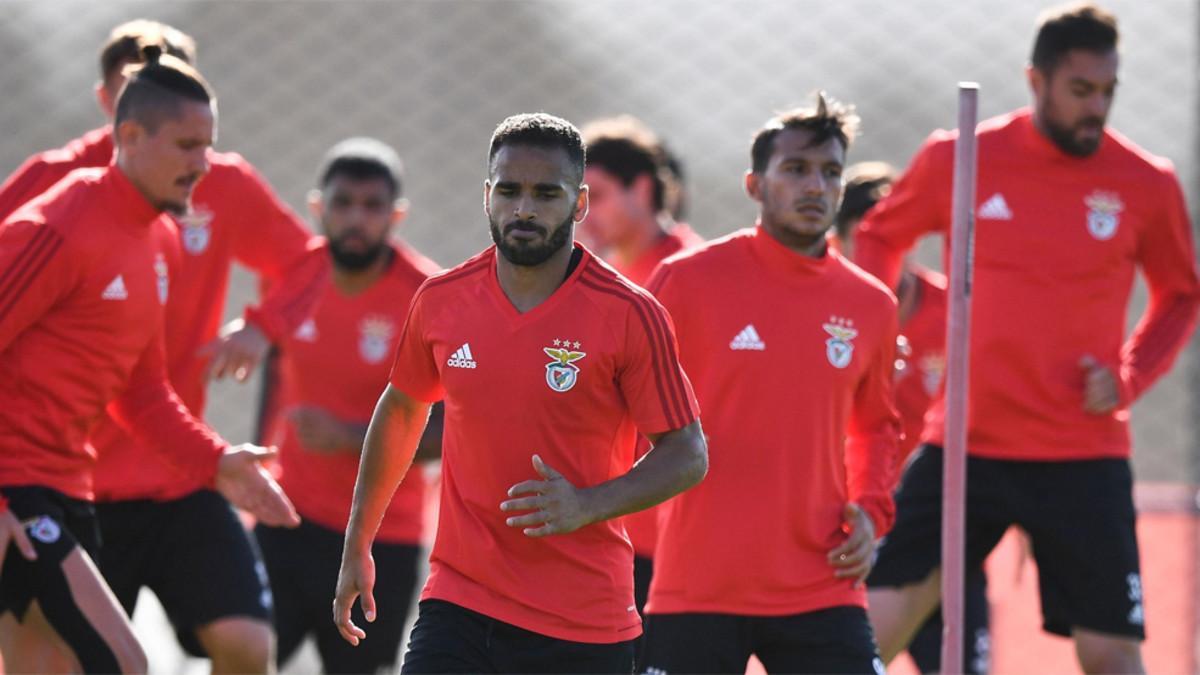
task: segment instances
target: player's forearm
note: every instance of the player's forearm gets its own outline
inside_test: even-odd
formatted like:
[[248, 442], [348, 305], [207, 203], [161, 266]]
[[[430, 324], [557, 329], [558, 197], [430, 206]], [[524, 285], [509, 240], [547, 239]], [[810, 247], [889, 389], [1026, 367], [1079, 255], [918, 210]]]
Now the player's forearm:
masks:
[[379, 400], [365, 437], [346, 536], [346, 553], [360, 554], [368, 550], [396, 488], [411, 465], [428, 414], [429, 404], [413, 400], [389, 385]]
[[1200, 295], [1193, 292], [1174, 292], [1151, 298], [1150, 306], [1127, 343], [1122, 348], [1120, 378], [1122, 382], [1124, 405], [1131, 404], [1167, 371], [1188, 340], [1195, 326], [1200, 308]]
[[597, 522], [650, 508], [698, 484], [708, 471], [708, 449], [698, 420], [685, 427], [662, 435], [647, 454], [625, 475], [584, 490], [592, 522]]

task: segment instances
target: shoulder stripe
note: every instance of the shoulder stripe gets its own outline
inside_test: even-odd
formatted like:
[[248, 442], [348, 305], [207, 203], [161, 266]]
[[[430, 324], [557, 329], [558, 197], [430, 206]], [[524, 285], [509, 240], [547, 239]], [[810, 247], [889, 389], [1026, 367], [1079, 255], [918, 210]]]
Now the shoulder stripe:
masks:
[[690, 418], [686, 389], [681, 379], [671, 370], [667, 368], [667, 363], [678, 363], [678, 356], [665, 313], [645, 289], [634, 285], [620, 277], [605, 278], [596, 271], [592, 270], [598, 280], [609, 283], [633, 296], [642, 304], [655, 325], [659, 346], [670, 360], [663, 364], [666, 381], [671, 387], [674, 398], [680, 405], [680, 415], [685, 418]]
[[678, 359], [665, 318], [643, 291], [624, 284], [617, 278], [606, 278], [593, 271], [581, 278], [581, 282], [591, 288], [623, 299], [630, 303], [638, 314], [655, 357], [655, 375], [666, 416], [674, 429], [684, 426], [692, 420], [686, 394], [686, 390], [677, 372], [670, 364], [678, 364]]
[[467, 264], [459, 268], [448, 271], [443, 276], [429, 277], [424, 284], [425, 290], [438, 285], [470, 276], [480, 271], [488, 269], [491, 261], [486, 255], [475, 261]]
[[17, 258], [20, 262], [4, 272], [0, 279], [0, 321], [4, 320], [12, 308], [45, 266], [55, 255], [63, 243], [63, 237], [51, 228], [43, 226], [33, 235]]

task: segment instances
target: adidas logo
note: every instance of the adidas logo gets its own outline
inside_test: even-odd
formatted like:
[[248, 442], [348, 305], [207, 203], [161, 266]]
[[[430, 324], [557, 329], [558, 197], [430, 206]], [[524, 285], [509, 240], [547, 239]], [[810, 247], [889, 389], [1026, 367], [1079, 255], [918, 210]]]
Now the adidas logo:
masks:
[[118, 274], [105, 289], [102, 294], [102, 299], [107, 300], [121, 301], [128, 299], [128, 293], [122, 275]]
[[765, 344], [752, 324], [746, 326], [742, 331], [737, 334], [730, 344], [731, 350], [753, 350], [760, 351], [765, 350]]
[[1001, 193], [996, 193], [980, 206], [977, 213], [979, 218], [983, 219], [1000, 220], [1012, 220], [1013, 215]]
[[465, 343], [447, 360], [447, 365], [451, 367], [473, 369], [477, 368], [477, 364], [472, 355], [469, 343]]

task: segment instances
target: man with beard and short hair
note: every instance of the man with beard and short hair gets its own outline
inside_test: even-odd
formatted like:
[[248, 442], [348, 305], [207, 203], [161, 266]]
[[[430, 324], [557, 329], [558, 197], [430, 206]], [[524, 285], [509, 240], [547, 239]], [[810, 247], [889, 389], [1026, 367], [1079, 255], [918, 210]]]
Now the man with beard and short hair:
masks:
[[[356, 649], [343, 641], [329, 619], [329, 599], [335, 583], [363, 439], [378, 392], [387, 383], [390, 366], [413, 293], [439, 267], [391, 235], [407, 215], [408, 203], [401, 196], [402, 162], [393, 149], [376, 139], [354, 138], [339, 143], [327, 153], [318, 176], [320, 188], [309, 195], [310, 207], [326, 238], [308, 253], [331, 272], [324, 275], [315, 308], [299, 329], [279, 343], [282, 422], [272, 439], [280, 449], [280, 483], [292, 496], [303, 521], [297, 530], [259, 524], [255, 530], [269, 575], [274, 601], [279, 666], [285, 664], [308, 635], [314, 635], [324, 672], [371, 673], [394, 669], [409, 608], [416, 586], [424, 521], [426, 481], [421, 470], [412, 471], [396, 490], [373, 547], [379, 617], [373, 625], [371, 638]], [[440, 425], [430, 425], [422, 439], [418, 458], [439, 455]], [[306, 271], [298, 279], [284, 278], [282, 286], [309, 283]]]
[[[978, 130], [980, 164], [977, 191], [968, 431], [966, 569], [977, 568], [1011, 524], [1019, 525], [1029, 536], [1038, 567], [1044, 630], [1073, 638], [1080, 663], [1085, 672], [1141, 672], [1144, 616], [1130, 466], [1129, 408], [1170, 366], [1192, 331], [1200, 301], [1190, 225], [1182, 192], [1170, 162], [1147, 152], [1105, 125], [1118, 79], [1117, 20], [1105, 10], [1087, 4], [1049, 10], [1041, 19], [1027, 73], [1035, 105], [982, 123]], [[896, 655], [939, 603], [944, 398], [932, 404], [918, 452], [897, 494], [898, 518], [869, 581], [871, 614], [885, 659]], [[895, 288], [905, 253], [922, 234], [949, 232], [954, 133], [933, 133], [887, 198], [866, 216], [856, 235], [855, 260]], [[1126, 310], [1137, 270], [1146, 276], [1150, 302], [1131, 336], [1125, 338]]]
[[[707, 451], [690, 385], [678, 364], [670, 317], [651, 296], [572, 243], [573, 229], [587, 212], [583, 146], [578, 130], [566, 120], [540, 113], [511, 116], [496, 128], [490, 147], [483, 202], [495, 246], [422, 284], [411, 304], [388, 386], [380, 399], [366, 435], [334, 604], [334, 620], [345, 639], [355, 645], [370, 636], [351, 620], [351, 607], [360, 595], [367, 622], [375, 620], [374, 566], [369, 548], [392, 493], [410, 465], [431, 401], [445, 401], [443, 476], [438, 530], [430, 560], [430, 572], [402, 672], [631, 672], [641, 621], [633, 604], [632, 551], [618, 517], [659, 503], [697, 483], [706, 473]], [[650, 437], [655, 447], [631, 469], [638, 431]]]

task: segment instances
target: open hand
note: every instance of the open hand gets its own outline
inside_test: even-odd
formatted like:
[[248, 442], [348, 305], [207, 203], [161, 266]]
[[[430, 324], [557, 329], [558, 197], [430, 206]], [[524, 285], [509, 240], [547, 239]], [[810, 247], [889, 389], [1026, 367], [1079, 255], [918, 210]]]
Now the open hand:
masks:
[[844, 530], [848, 529], [848, 536], [846, 541], [828, 553], [827, 560], [835, 569], [835, 578], [855, 578], [855, 588], [860, 587], [865, 581], [874, 563], [876, 543], [874, 526], [869, 516], [856, 504], [852, 502], [844, 507]]
[[219, 380], [228, 375], [233, 376], [239, 382], [245, 382], [254, 370], [270, 350], [271, 344], [266, 335], [252, 323], [246, 323], [241, 319], [235, 319], [223, 327], [219, 336], [200, 350], [199, 357], [210, 359], [206, 371], [206, 379]]
[[509, 517], [505, 523], [511, 527], [522, 527], [526, 536], [535, 537], [569, 533], [592, 522], [586, 502], [584, 490], [577, 488], [557, 471], [544, 463], [538, 455], [532, 455], [533, 467], [542, 479], [525, 481], [512, 486], [507, 493], [510, 498], [500, 505], [501, 511], [532, 511], [523, 515]]
[[277, 451], [250, 444], [242, 444], [228, 449], [219, 461], [216, 479], [216, 489], [233, 505], [250, 513], [259, 521], [269, 526], [296, 527], [301, 520], [294, 507], [281, 488], [262, 464], [277, 457]]

